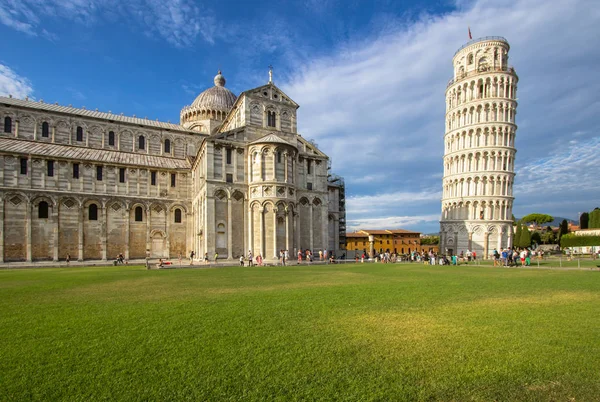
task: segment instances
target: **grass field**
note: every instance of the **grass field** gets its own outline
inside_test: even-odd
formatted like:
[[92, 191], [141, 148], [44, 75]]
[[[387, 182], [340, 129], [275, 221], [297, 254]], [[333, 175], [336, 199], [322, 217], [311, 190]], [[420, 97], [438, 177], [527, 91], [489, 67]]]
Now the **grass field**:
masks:
[[147, 271], [139, 267], [81, 268], [0, 271], [0, 400], [280, 400], [593, 400], [600, 396], [600, 272], [496, 268], [468, 266], [446, 267], [403, 264], [349, 264], [336, 266], [193, 269]]

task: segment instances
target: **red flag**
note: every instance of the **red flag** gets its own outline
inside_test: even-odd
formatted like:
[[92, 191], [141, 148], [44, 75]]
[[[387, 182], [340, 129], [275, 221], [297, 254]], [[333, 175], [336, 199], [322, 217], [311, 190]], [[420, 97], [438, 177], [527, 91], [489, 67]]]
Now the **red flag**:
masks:
[[472, 35], [470, 29], [470, 27], [468, 27], [468, 29], [469, 39], [472, 40]]

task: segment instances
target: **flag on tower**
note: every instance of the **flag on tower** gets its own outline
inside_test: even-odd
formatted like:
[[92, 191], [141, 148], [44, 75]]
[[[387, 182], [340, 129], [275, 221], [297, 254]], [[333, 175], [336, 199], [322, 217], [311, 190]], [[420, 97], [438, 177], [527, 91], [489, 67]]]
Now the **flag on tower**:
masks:
[[472, 40], [472, 35], [470, 29], [470, 27], [468, 27], [468, 29], [469, 39]]

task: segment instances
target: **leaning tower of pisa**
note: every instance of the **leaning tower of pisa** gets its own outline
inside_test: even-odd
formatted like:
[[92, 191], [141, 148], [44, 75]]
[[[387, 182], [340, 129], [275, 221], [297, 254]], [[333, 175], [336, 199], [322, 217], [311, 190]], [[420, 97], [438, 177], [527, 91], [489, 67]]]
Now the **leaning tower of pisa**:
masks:
[[515, 145], [516, 126], [515, 121], [517, 103], [516, 98], [517, 75], [513, 67], [508, 65], [508, 52], [510, 47], [506, 39], [499, 37], [485, 37], [468, 42], [457, 51], [453, 57], [454, 77], [449, 81], [446, 91], [446, 107], [442, 215], [440, 223], [440, 251], [459, 254], [468, 250], [474, 251], [483, 258], [489, 258], [494, 248], [499, 249], [511, 246], [513, 240], [512, 221]]

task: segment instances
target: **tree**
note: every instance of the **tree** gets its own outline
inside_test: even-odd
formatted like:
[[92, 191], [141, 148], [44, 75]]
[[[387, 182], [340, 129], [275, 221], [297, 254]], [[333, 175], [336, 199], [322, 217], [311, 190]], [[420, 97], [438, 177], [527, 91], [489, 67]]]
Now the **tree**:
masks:
[[531, 234], [531, 242], [540, 245], [542, 242], [541, 234], [537, 231], [536, 231]]
[[438, 245], [439, 243], [439, 236], [431, 235], [433, 236], [427, 236], [422, 238], [421, 240], [421, 244], [424, 245]]
[[566, 219], [565, 220], [564, 218], [559, 227], [558, 238], [558, 242], [560, 245], [560, 240], [562, 236], [568, 233], [568, 223]]
[[523, 248], [530, 247], [532, 241], [531, 237], [531, 233], [529, 231], [527, 226], [523, 223], [522, 222], [522, 227], [520, 239], [519, 243], [520, 243], [519, 247]]
[[555, 238], [554, 233], [551, 228], [544, 233], [543, 233], [541, 237], [544, 244], [551, 244], [555, 243]]
[[586, 212], [585, 212], [581, 214], [579, 220], [580, 229], [587, 229], [589, 226], [589, 214]]
[[513, 245], [517, 247], [520, 247], [520, 241], [522, 229], [522, 226], [520, 221], [517, 221], [516, 224], [516, 229], [514, 237]]
[[539, 226], [545, 223], [551, 222], [555, 219], [550, 215], [537, 213], [533, 213], [523, 217], [521, 220], [524, 222], [529, 223], [535, 223]]
[[589, 219], [588, 228], [600, 228], [600, 208], [595, 208], [594, 210], [589, 213]]

